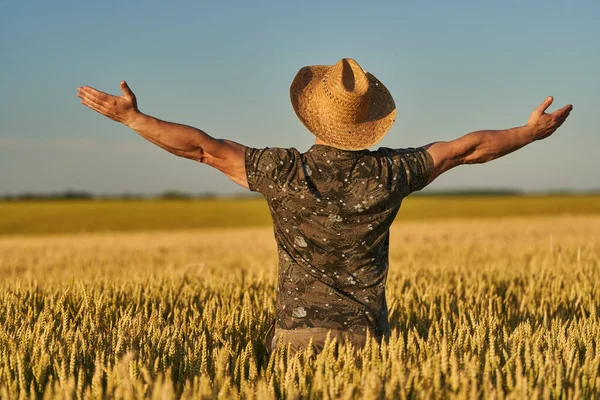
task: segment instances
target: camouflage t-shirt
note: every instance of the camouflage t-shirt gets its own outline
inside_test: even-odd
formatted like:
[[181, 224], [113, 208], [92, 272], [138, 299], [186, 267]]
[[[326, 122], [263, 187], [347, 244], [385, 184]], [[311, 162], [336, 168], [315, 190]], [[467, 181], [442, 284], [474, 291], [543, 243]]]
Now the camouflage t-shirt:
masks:
[[320, 327], [363, 333], [368, 329], [377, 335], [389, 334], [385, 286], [388, 269], [389, 230], [404, 197], [426, 185], [433, 167], [432, 157], [422, 148], [349, 151], [315, 143], [305, 154], [293, 148], [247, 148], [245, 155], [246, 173], [250, 190], [260, 192], [266, 199], [270, 208], [279, 256], [278, 286], [276, 304], [276, 327], [280, 329], [294, 329]]

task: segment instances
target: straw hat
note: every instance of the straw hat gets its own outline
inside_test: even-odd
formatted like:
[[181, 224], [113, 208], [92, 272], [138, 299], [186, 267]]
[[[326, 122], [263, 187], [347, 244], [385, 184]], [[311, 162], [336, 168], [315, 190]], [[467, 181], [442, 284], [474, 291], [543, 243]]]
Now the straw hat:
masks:
[[293, 108], [300, 120], [310, 132], [327, 144], [344, 150], [358, 150], [371, 147], [381, 140], [395, 121], [396, 113], [395, 103], [390, 93], [380, 81], [371, 74], [364, 71], [354, 59], [344, 58], [332, 66], [325, 65], [305, 66], [299, 70], [290, 87], [290, 95]]

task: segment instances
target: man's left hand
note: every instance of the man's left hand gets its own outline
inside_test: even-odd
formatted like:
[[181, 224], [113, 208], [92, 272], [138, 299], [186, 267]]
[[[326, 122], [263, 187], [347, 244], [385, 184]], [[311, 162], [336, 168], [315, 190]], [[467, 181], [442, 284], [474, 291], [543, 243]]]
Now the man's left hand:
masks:
[[77, 96], [81, 99], [81, 103], [95, 111], [115, 121], [120, 122], [128, 126], [131, 124], [140, 113], [137, 104], [137, 100], [135, 95], [128, 86], [126, 82], [122, 81], [120, 85], [123, 95], [121, 96], [114, 96], [97, 90], [91, 87], [86, 86], [78, 88], [78, 92]]

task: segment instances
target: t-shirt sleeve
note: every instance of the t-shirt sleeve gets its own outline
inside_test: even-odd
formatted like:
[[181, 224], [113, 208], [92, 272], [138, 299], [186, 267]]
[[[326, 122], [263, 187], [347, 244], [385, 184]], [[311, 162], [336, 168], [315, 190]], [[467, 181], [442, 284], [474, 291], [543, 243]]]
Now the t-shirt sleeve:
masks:
[[399, 149], [395, 150], [396, 154], [394, 154], [393, 159], [396, 169], [397, 179], [401, 182], [402, 186], [403, 196], [406, 196], [413, 192], [423, 189], [426, 185], [433, 171], [433, 159], [424, 147], [415, 148]]
[[247, 147], [245, 153], [245, 159], [246, 175], [249, 189], [264, 195], [275, 192], [287, 183], [291, 183], [295, 178], [299, 154], [295, 149], [287, 148], [257, 148]]

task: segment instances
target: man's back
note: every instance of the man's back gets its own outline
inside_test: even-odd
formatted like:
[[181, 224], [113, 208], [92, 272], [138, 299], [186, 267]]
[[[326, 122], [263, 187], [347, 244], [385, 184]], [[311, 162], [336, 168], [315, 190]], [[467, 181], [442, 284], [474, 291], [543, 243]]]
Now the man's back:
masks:
[[375, 150], [348, 151], [325, 145], [315, 144], [304, 154], [293, 148], [246, 149], [246, 168], [249, 188], [264, 195], [270, 207], [279, 254], [279, 265], [276, 325], [277, 329], [292, 330], [311, 328], [327, 328], [364, 334], [369, 328], [372, 335], [381, 336], [389, 332], [385, 294], [385, 284], [388, 268], [389, 228], [397, 213], [403, 198], [412, 192], [425, 186], [433, 166], [431, 158], [424, 149], [395, 150], [386, 148]]

